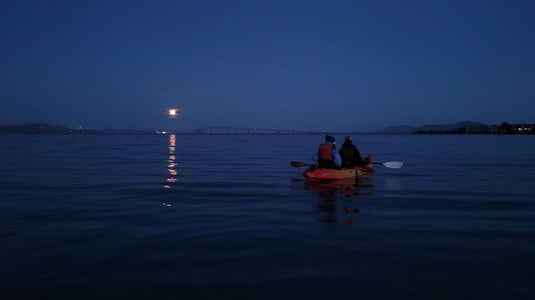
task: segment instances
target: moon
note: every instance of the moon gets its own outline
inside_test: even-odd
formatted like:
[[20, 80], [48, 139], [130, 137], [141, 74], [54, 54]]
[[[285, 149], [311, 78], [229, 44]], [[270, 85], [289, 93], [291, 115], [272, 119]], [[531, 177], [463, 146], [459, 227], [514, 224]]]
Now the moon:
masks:
[[170, 118], [176, 118], [178, 115], [179, 109], [173, 108], [169, 109], [168, 110], [168, 114]]

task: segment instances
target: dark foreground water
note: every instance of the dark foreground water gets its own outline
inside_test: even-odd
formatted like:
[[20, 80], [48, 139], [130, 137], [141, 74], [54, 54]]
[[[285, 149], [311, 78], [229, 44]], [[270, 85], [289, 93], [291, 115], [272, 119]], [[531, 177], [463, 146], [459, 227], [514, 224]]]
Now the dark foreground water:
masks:
[[445, 299], [514, 299], [535, 297], [535, 136], [421, 135], [362, 135], [353, 137], [363, 154], [373, 154], [376, 161], [405, 161], [403, 168], [395, 170], [377, 166], [375, 175], [353, 182], [307, 186], [301, 176], [303, 169], [291, 168], [289, 161], [307, 161], [324, 136], [261, 136], [255, 135], [199, 136], [50, 136], [33, 135], [29, 136], [0, 136], [0, 299], [294, 299], [420, 298]]

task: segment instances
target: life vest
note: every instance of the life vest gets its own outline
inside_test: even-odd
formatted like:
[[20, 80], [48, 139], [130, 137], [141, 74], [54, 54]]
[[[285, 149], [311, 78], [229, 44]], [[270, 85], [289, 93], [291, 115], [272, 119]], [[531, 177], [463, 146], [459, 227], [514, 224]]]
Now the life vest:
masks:
[[351, 161], [354, 159], [354, 155], [355, 147], [354, 147], [348, 146], [350, 147], [341, 147], [342, 151], [340, 151], [341, 157], [343, 162], [347, 161]]
[[333, 149], [333, 145], [331, 144], [320, 144], [319, 149], [319, 159], [321, 160], [332, 161], [333, 159], [332, 151]]

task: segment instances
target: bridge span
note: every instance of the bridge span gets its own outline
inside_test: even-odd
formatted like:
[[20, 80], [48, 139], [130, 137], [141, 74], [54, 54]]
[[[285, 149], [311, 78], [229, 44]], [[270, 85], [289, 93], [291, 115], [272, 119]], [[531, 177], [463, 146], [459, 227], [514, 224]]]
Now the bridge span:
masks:
[[192, 131], [192, 133], [197, 134], [321, 134], [324, 132], [301, 130], [284, 129], [272, 128], [251, 128], [243, 127], [221, 126], [211, 126], [209, 127], [198, 128]]

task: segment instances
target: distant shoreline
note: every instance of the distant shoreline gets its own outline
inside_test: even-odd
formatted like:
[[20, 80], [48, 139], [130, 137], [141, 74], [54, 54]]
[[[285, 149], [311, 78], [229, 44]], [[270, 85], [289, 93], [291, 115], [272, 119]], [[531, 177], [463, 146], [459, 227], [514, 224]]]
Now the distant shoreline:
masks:
[[386, 135], [427, 134], [495, 134], [502, 135], [535, 134], [534, 124], [530, 123], [524, 124], [509, 124], [505, 122], [500, 125], [489, 125], [473, 122], [462, 122], [454, 124], [432, 125], [424, 125], [419, 127], [407, 126], [401, 126], [389, 127], [382, 130], [370, 132], [344, 131], [315, 131], [280, 129], [250, 128], [242, 128], [226, 126], [176, 130], [177, 129], [147, 129], [143, 130], [123, 129], [82, 129], [84, 128], [74, 129], [59, 125], [41, 124], [7, 125], [0, 126], [0, 135], [29, 135], [33, 134], [54, 135], [166, 135], [170, 134], [185, 135], [321, 135], [325, 134], [342, 135], [362, 135], [371, 134], [375, 135], [379, 134]]
[[499, 125], [491, 125], [475, 122], [466, 121], [453, 124], [428, 125], [424, 125], [417, 127], [407, 125], [390, 127], [380, 131], [381, 132], [390, 132], [420, 134], [499, 134], [503, 135], [516, 134], [535, 134], [535, 123], [527, 123], [511, 124], [504, 122]]
[[75, 129], [62, 126], [46, 124], [26, 124], [24, 125], [10, 125], [0, 126], [0, 134], [7, 135], [99, 135], [166, 135], [170, 134], [187, 135], [313, 135], [334, 134], [344, 135], [355, 134], [378, 134], [371, 132], [337, 131], [322, 132], [316, 131], [302, 131], [282, 129], [243, 128], [236, 128], [228, 126], [224, 127], [212, 127], [197, 129], [187, 129], [183, 130], [167, 129], [147, 129], [143, 130], [121, 129]]

